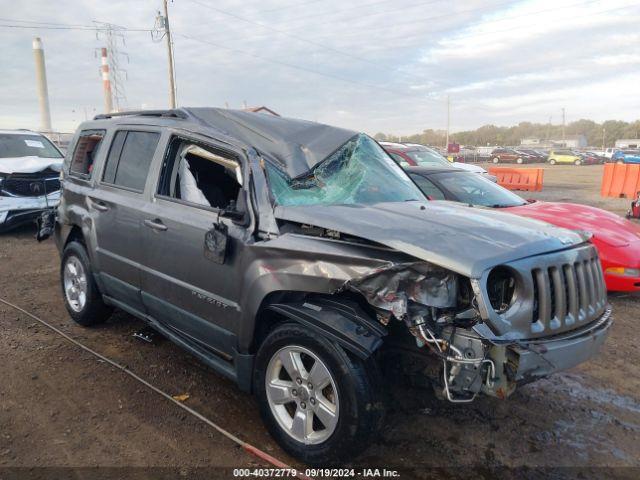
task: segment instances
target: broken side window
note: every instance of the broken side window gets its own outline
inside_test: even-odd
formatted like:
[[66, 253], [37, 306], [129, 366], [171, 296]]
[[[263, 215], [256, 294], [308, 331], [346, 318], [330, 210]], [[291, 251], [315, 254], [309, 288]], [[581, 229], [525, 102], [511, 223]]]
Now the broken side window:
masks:
[[402, 169], [390, 158], [374, 140], [363, 134], [354, 137], [334, 153], [316, 166], [304, 176], [292, 179], [274, 165], [267, 162], [266, 166], [268, 178], [272, 194], [277, 204], [285, 206], [350, 204], [371, 204], [385, 202], [399, 202], [426, 199]]
[[74, 150], [70, 165], [70, 174], [87, 178], [91, 176], [95, 159], [105, 134], [105, 130], [87, 130], [81, 132]]
[[238, 199], [242, 183], [242, 178], [239, 162], [227, 155], [206, 146], [181, 138], [174, 138], [171, 142], [164, 162], [158, 189], [158, 195], [174, 198], [191, 204], [218, 209], [226, 209], [233, 208]]

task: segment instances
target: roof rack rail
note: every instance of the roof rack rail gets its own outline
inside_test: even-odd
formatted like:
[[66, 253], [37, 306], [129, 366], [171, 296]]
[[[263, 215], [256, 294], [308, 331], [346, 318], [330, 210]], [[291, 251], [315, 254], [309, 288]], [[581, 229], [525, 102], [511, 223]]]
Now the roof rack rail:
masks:
[[162, 117], [186, 119], [188, 118], [187, 114], [184, 111], [176, 109], [172, 109], [168, 110], [150, 110], [130, 111], [107, 113], [99, 114], [94, 117], [94, 120], [107, 119], [114, 117], [133, 116]]

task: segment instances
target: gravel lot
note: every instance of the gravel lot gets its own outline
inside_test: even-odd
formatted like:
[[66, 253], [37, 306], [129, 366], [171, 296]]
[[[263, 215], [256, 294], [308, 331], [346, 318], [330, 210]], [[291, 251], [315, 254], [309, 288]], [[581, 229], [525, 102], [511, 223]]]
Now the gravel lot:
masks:
[[[495, 472], [510, 472], [502, 467], [520, 467], [517, 475], [546, 476], [551, 472], [536, 467], [560, 467], [552, 472], [560, 476], [640, 478], [640, 463], [640, 351], [637, 345], [640, 298], [618, 294], [610, 299], [614, 309], [615, 325], [600, 357], [575, 369], [522, 388], [506, 401], [486, 397], [470, 405], [453, 405], [437, 401], [428, 392], [405, 390], [395, 393], [386, 428], [354, 466], [403, 468], [403, 478], [426, 478], [459, 476], [492, 478]], [[195, 467], [243, 467], [261, 464], [224, 437], [117, 370], [97, 360], [25, 316], [0, 303], [0, 478], [13, 467], [104, 467], [151, 467], [168, 467], [185, 477]], [[31, 227], [0, 236], [0, 296], [44, 318], [97, 351], [121, 363], [170, 394], [189, 393], [187, 404], [247, 441], [288, 462], [295, 464], [270, 438], [261, 423], [255, 400], [166, 340], [149, 345], [131, 337], [143, 324], [121, 312], [100, 328], [86, 329], [72, 324], [62, 304], [59, 283], [59, 257], [52, 241], [36, 244]], [[626, 200], [599, 198], [600, 166], [557, 166], [545, 168], [545, 190], [525, 197], [588, 203], [622, 214], [629, 208]], [[121, 477], [134, 470], [114, 469], [115, 476]], [[158, 478], [163, 470], [139, 478]], [[210, 479], [222, 470], [206, 470]], [[46, 478], [47, 470], [34, 470]]]

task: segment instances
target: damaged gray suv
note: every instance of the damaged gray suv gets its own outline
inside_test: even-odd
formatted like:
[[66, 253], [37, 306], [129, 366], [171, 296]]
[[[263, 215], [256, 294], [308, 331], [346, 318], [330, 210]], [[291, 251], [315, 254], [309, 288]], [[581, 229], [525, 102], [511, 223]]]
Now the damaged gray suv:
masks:
[[377, 143], [365, 134], [315, 123], [247, 112], [208, 108], [101, 115], [78, 127], [62, 169], [62, 193], [54, 234], [62, 256], [61, 281], [66, 306], [73, 320], [87, 326], [106, 320], [114, 306], [136, 316], [259, 399], [262, 416], [271, 433], [286, 451], [311, 465], [350, 457], [368, 445], [381, 425], [391, 377], [434, 388], [437, 395], [451, 402], [470, 402], [480, 393], [504, 399], [518, 386], [593, 358], [608, 334], [611, 322], [600, 262], [586, 235], [492, 210], [427, 199]]

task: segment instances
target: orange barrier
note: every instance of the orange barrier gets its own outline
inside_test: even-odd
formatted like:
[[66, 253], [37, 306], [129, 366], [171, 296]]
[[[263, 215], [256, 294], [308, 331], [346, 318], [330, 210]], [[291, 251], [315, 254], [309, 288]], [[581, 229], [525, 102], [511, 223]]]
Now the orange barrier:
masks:
[[541, 168], [517, 168], [495, 167], [489, 167], [489, 173], [497, 177], [498, 184], [510, 190], [541, 191], [543, 186], [543, 176], [544, 170]]
[[601, 187], [601, 196], [606, 197], [624, 198], [635, 199], [640, 191], [640, 164], [625, 164], [609, 163], [604, 165], [604, 169]]

